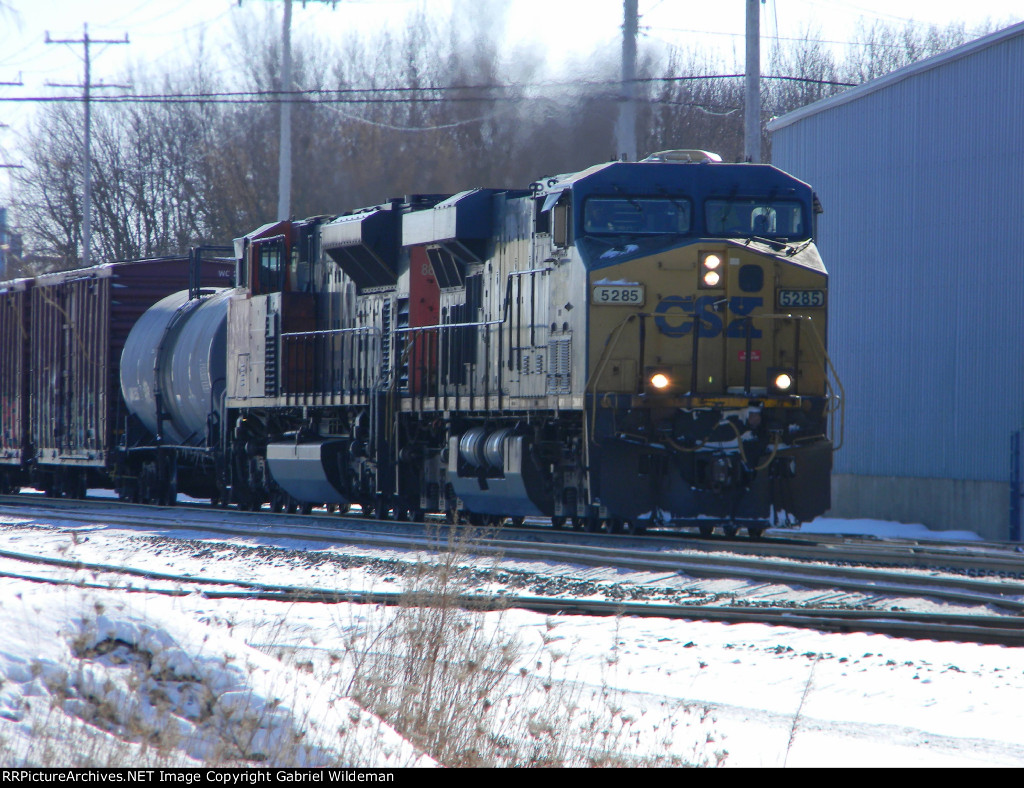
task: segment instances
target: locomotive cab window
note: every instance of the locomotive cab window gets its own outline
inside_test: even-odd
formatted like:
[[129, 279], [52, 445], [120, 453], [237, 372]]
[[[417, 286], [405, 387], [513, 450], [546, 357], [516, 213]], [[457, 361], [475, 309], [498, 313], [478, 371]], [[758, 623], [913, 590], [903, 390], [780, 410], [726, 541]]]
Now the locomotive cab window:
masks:
[[690, 230], [691, 206], [686, 198], [596, 197], [586, 200], [584, 214], [584, 229], [588, 234], [601, 235], [623, 235], [687, 234]]
[[559, 203], [555, 205], [552, 211], [553, 216], [552, 221], [553, 226], [552, 231], [552, 239], [554, 246], [562, 248], [570, 246], [571, 240], [571, 204], [563, 198]]
[[736, 198], [708, 200], [705, 205], [707, 229], [709, 234], [715, 236], [737, 237], [756, 236], [797, 240], [809, 238], [809, 225], [805, 218], [804, 206], [799, 202], [791, 200], [772, 200]]
[[538, 234], [550, 233], [551, 217], [550, 211], [545, 209], [545, 198], [537, 198], [535, 201], [535, 232]]
[[277, 238], [257, 245], [254, 251], [256, 273], [253, 284], [253, 293], [262, 295], [283, 290], [285, 269], [284, 260], [284, 238]]

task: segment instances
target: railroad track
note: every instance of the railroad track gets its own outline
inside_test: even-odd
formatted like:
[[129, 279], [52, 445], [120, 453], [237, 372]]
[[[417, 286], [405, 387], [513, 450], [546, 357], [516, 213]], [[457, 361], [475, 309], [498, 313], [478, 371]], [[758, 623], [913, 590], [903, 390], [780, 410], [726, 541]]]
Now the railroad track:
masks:
[[[780, 609], [731, 606], [664, 605], [594, 600], [464, 594], [442, 600], [427, 594], [416, 594], [415, 605], [456, 604], [477, 610], [496, 610], [515, 607], [551, 615], [621, 616], [761, 624], [813, 629], [828, 632], [868, 632], [906, 638], [962, 641], [1024, 647], [1024, 621], [1007, 616], [984, 616], [916, 613], [905, 611], [863, 611], [804, 608]], [[405, 594], [394, 592], [372, 592], [262, 584], [249, 581], [200, 578], [78, 562], [24, 557], [29, 561], [72, 569], [119, 574], [176, 583], [179, 587], [128, 586], [114, 589], [110, 584], [4, 572], [0, 576], [44, 584], [70, 586], [107, 591], [183, 596], [197, 593], [206, 598], [337, 604], [344, 603], [393, 605], [411, 602]], [[231, 591], [202, 586], [232, 586]]]
[[[501, 604], [549, 612], [671, 617], [737, 622], [747, 621], [839, 631], [872, 631], [908, 637], [969, 640], [1017, 645], [1024, 641], [1024, 583], [1001, 580], [900, 573], [872, 568], [825, 565], [706, 552], [695, 555], [626, 547], [628, 539], [617, 540], [612, 547], [567, 543], [533, 545], [502, 533], [502, 538], [482, 537], [466, 546], [473, 554], [529, 561], [555, 562], [569, 568], [581, 566], [608, 567], [667, 576], [684, 575], [695, 578], [739, 578], [763, 583], [864, 593], [871, 598], [858, 609], [843, 609], [835, 605], [773, 604], [749, 599], [733, 605], [682, 600], [672, 604], [555, 598], [524, 594], [502, 595]], [[192, 532], [236, 539], [254, 538], [275, 543], [296, 541], [325, 550], [353, 544], [372, 549], [432, 551], [444, 547], [445, 532], [429, 535], [408, 529], [406, 524], [385, 523], [388, 533], [369, 532], [367, 521], [356, 521], [358, 527], [337, 518], [259, 516], [211, 510], [127, 507], [112, 516], [109, 505], [48, 501], [14, 507], [0, 505], [0, 513], [9, 517], [117, 525], [182, 534]], [[357, 592], [329, 588], [266, 585], [239, 579], [215, 579], [155, 572], [131, 567], [90, 564], [0, 550], [0, 558], [43, 566], [146, 579], [151, 585], [129, 589], [159, 593], [201, 593], [210, 597], [254, 597], [293, 601], [397, 603], [403, 595], [392, 592]], [[926, 613], [888, 609], [911, 597], [924, 597], [971, 608], [970, 614]], [[459, 601], [480, 608], [494, 603], [493, 597], [465, 594]], [[79, 580], [8, 573], [27, 580], [91, 585]], [[160, 587], [154, 583], [175, 584], [175, 588]]]
[[[940, 543], [897, 539], [880, 541], [870, 538], [826, 536], [786, 535], [754, 542], [745, 539], [701, 538], [687, 532], [654, 532], [644, 536], [590, 534], [553, 529], [548, 526], [529, 525], [520, 527], [504, 526], [499, 532], [510, 541], [565, 544], [615, 545], [616, 551], [641, 546], [645, 550], [691, 551], [708, 553], [727, 552], [740, 555], [842, 564], [915, 568], [959, 572], [973, 576], [993, 576], [1024, 579], [1024, 546], [1011, 543]], [[135, 524], [137, 516], [131, 512], [148, 512], [152, 518], [180, 528], [186, 511], [190, 522], [210, 528], [225, 521], [270, 524], [290, 523], [292, 528], [325, 530], [330, 533], [405, 534], [413, 536], [429, 533], [446, 537], [450, 527], [440, 522], [431, 524], [371, 520], [359, 517], [341, 517], [316, 510], [310, 515], [294, 515], [215, 509], [202, 504], [161, 507], [122, 503], [112, 499], [92, 499], [77, 501], [24, 495], [0, 496], [0, 512], [12, 515], [50, 515], [60, 512], [63, 519], [87, 522], [93, 517], [89, 512], [102, 512], [106, 522]], [[110, 516], [113, 507], [125, 511], [124, 516]]]

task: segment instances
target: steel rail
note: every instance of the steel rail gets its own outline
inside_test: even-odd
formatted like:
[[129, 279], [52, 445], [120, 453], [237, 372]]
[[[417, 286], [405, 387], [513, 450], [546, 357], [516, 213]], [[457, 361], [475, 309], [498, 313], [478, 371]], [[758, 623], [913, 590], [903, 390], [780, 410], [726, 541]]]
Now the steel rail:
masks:
[[[680, 620], [699, 620], [723, 623], [752, 623], [840, 633], [865, 632], [904, 638], [970, 642], [1010, 646], [1024, 646], [1024, 627], [1010, 617], [911, 613], [904, 611], [848, 611], [817, 608], [763, 608], [748, 606], [671, 605], [505, 595], [491, 596], [466, 594], [452, 595], [434, 595], [429, 593], [373, 592], [282, 586], [250, 582], [164, 575], [160, 578], [193, 585], [232, 585], [249, 591], [229, 591], [131, 586], [115, 587], [100, 583], [0, 572], [0, 577], [58, 586], [182, 597], [195, 594], [211, 600], [228, 599], [294, 603], [408, 605], [412, 606], [453, 605], [480, 611], [495, 611], [514, 607], [544, 614], [657, 618]], [[140, 570], [125, 570], [121, 573], [138, 574]]]
[[[503, 527], [500, 533], [508, 540], [528, 541], [543, 538], [546, 543], [572, 543], [600, 541], [613, 545], [616, 552], [631, 552], [625, 545], [643, 545], [648, 552], [653, 548], [709, 553], [727, 552], [739, 554], [841, 564], [866, 564], [923, 569], [957, 570], [973, 574], [1018, 577], [1024, 580], [1024, 552], [1018, 552], [1021, 546], [1005, 543], [958, 544], [951, 546], [902, 540], [874, 544], [841, 540], [825, 535], [817, 537], [810, 544], [806, 535], [754, 542], [745, 540], [699, 539], [686, 534], [654, 534], [646, 536], [602, 535], [555, 530], [542, 526], [524, 527]], [[62, 511], [65, 519], [90, 520], [81, 510], [96, 507], [105, 509], [104, 519], [114, 524], [122, 519], [108, 515], [112, 505], [126, 510], [159, 513], [180, 523], [182, 512], [187, 511], [194, 522], [213, 529], [226, 518], [273, 520], [272, 525], [279, 526], [282, 520], [289, 520], [292, 528], [321, 528], [334, 533], [374, 530], [404, 531], [412, 535], [422, 534], [427, 526], [446, 533], [449, 526], [392, 521], [380, 521], [327, 514], [299, 515], [214, 509], [204, 505], [164, 507], [124, 503], [109, 499], [94, 499], [83, 501], [14, 495], [0, 497], [0, 511], [10, 505], [10, 514], [24, 514], [34, 508], [45, 512]], [[133, 519], [123, 524], [135, 524]]]
[[[479, 555], [526, 560], [550, 560], [572, 565], [618, 568], [646, 572], [664, 572], [704, 578], [737, 578], [758, 580], [767, 583], [901, 596], [930, 597], [964, 605], [997, 607], [1014, 614], [1024, 614], [1024, 584], [959, 577], [912, 576], [873, 569], [786, 563], [723, 555], [690, 556], [584, 545], [540, 545], [524, 546], [522, 542], [483, 537], [468, 544], [456, 542], [455, 546]], [[271, 524], [257, 528], [252, 525], [250, 512], [237, 515], [246, 521], [241, 528], [221, 523], [223, 511], [215, 522], [169, 522], [161, 516], [175, 510], [142, 506], [149, 511], [114, 517], [103, 514], [105, 524], [122, 524], [150, 529], [205, 532], [223, 536], [286, 539], [333, 545], [342, 543], [389, 549], [442, 551], [452, 547], [436, 537], [367, 533], [327, 529], [305, 523]], [[96, 516], [64, 512], [59, 519], [95, 522]], [[0, 551], [0, 556], [22, 561], [32, 558], [21, 554]]]
[[[936, 577], [913, 575], [870, 568], [777, 561], [710, 553], [694, 557], [677, 553], [575, 544], [524, 545], [522, 541], [485, 536], [472, 540], [473, 552], [524, 560], [553, 560], [570, 564], [627, 569], [634, 571], [684, 573], [690, 576], [713, 578], [747, 578], [776, 583], [792, 583], [815, 588], [838, 588], [865, 592], [937, 597], [948, 601], [973, 605], [995, 604], [1016, 613], [1024, 613], [1024, 583], [955, 576]], [[288, 539], [333, 544], [341, 542], [375, 548], [443, 550], [451, 546], [443, 539], [454, 532], [441, 528], [436, 536], [424, 535], [422, 527], [388, 522], [385, 527], [411, 531], [404, 534], [387, 534], [320, 525], [324, 518], [290, 517], [286, 526], [277, 521], [257, 527], [252, 524], [253, 513], [233, 513], [238, 519], [246, 521], [242, 526], [225, 525], [223, 511], [184, 522], [163, 518], [181, 509], [143, 506], [147, 513], [115, 516], [103, 515], [104, 523], [184, 531], [203, 531], [225, 536]], [[60, 514], [61, 519], [95, 522], [96, 516], [69, 512]], [[346, 522], [333, 516], [328, 522], [341, 525]], [[354, 521], [365, 528], [374, 525], [369, 521]], [[268, 519], [280, 520], [283, 516], [267, 514]], [[190, 515], [200, 510], [188, 509]]]
[[[797, 584], [805, 587], [853, 590], [868, 593], [935, 597], [950, 602], [972, 605], [995, 605], [1015, 613], [1024, 613], [1024, 584], [970, 578], [914, 576], [871, 569], [760, 560], [726, 555], [705, 554], [698, 557], [587, 545], [544, 544], [525, 547], [521, 541], [483, 537], [468, 545], [474, 553], [525, 560], [552, 560], [570, 564], [627, 569], [635, 571], [681, 573], [694, 577], [756, 579], [764, 582]], [[443, 550], [450, 546], [439, 538], [420, 535], [367, 533], [320, 527], [309, 523], [281, 525], [273, 523], [257, 528], [251, 524], [252, 513], [234, 513], [248, 522], [239, 527], [223, 524], [223, 512], [217, 512], [217, 518], [191, 518], [191, 522], [169, 521], [160, 516], [179, 510], [156, 507], [139, 507], [147, 512], [114, 517], [103, 514], [104, 523], [182, 531], [202, 531], [226, 536], [286, 539], [333, 544], [341, 542], [375, 548]], [[59, 519], [95, 522], [96, 516], [63, 511]]]

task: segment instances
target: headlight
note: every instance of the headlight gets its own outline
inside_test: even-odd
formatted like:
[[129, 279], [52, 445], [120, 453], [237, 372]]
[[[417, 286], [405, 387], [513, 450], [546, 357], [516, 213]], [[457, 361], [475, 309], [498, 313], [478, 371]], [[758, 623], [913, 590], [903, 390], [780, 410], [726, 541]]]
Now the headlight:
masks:
[[796, 394], [796, 373], [794, 369], [790, 368], [772, 368], [768, 370], [768, 384], [769, 392], [773, 394], [788, 395]]
[[663, 390], [669, 386], [671, 381], [664, 373], [657, 373], [651, 376], [650, 381], [652, 387], [659, 390]]
[[723, 257], [717, 253], [700, 253], [699, 257], [700, 263], [700, 274], [699, 287], [705, 289], [716, 289], [724, 286], [723, 277], [724, 272], [723, 265]]

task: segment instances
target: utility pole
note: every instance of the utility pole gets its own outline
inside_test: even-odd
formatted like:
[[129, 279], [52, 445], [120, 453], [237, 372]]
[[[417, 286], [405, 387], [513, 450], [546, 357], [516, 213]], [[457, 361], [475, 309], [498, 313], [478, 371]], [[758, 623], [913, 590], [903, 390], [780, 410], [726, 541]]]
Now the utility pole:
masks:
[[290, 93], [293, 89], [292, 76], [291, 42], [292, 0], [285, 0], [282, 39], [282, 65], [281, 74], [283, 95], [281, 104], [279, 158], [279, 188], [277, 216], [280, 221], [289, 220], [291, 213], [290, 199], [292, 174], [291, 110], [292, 106]]
[[761, 162], [760, 95], [760, 40], [759, 26], [760, 0], [746, 0], [746, 68], [745, 91], [745, 140], [744, 149], [746, 162]]
[[627, 161], [637, 161], [636, 124], [636, 71], [638, 24], [638, 0], [624, 0], [624, 21], [623, 25], [620, 105], [615, 137], [617, 146], [616, 158]]
[[92, 84], [91, 79], [91, 59], [90, 46], [96, 44], [129, 44], [127, 32], [123, 39], [113, 40], [90, 38], [87, 24], [83, 24], [83, 39], [51, 39], [48, 30], [44, 39], [47, 44], [83, 45], [84, 50], [84, 64], [85, 74], [84, 83], [80, 85], [49, 85], [55, 87], [78, 87], [83, 89], [84, 111], [83, 160], [83, 216], [82, 227], [83, 249], [83, 267], [89, 267], [91, 263], [91, 111], [90, 103], [92, 88], [105, 88], [126, 87], [119, 85]]
[[[0, 82], [0, 87], [13, 86], [21, 87], [24, 86], [21, 73], [19, 71], [18, 82]], [[0, 163], [0, 169], [22, 169], [24, 165], [16, 164]], [[0, 123], [0, 129], [4, 129], [9, 128], [9, 125], [5, 123]]]

